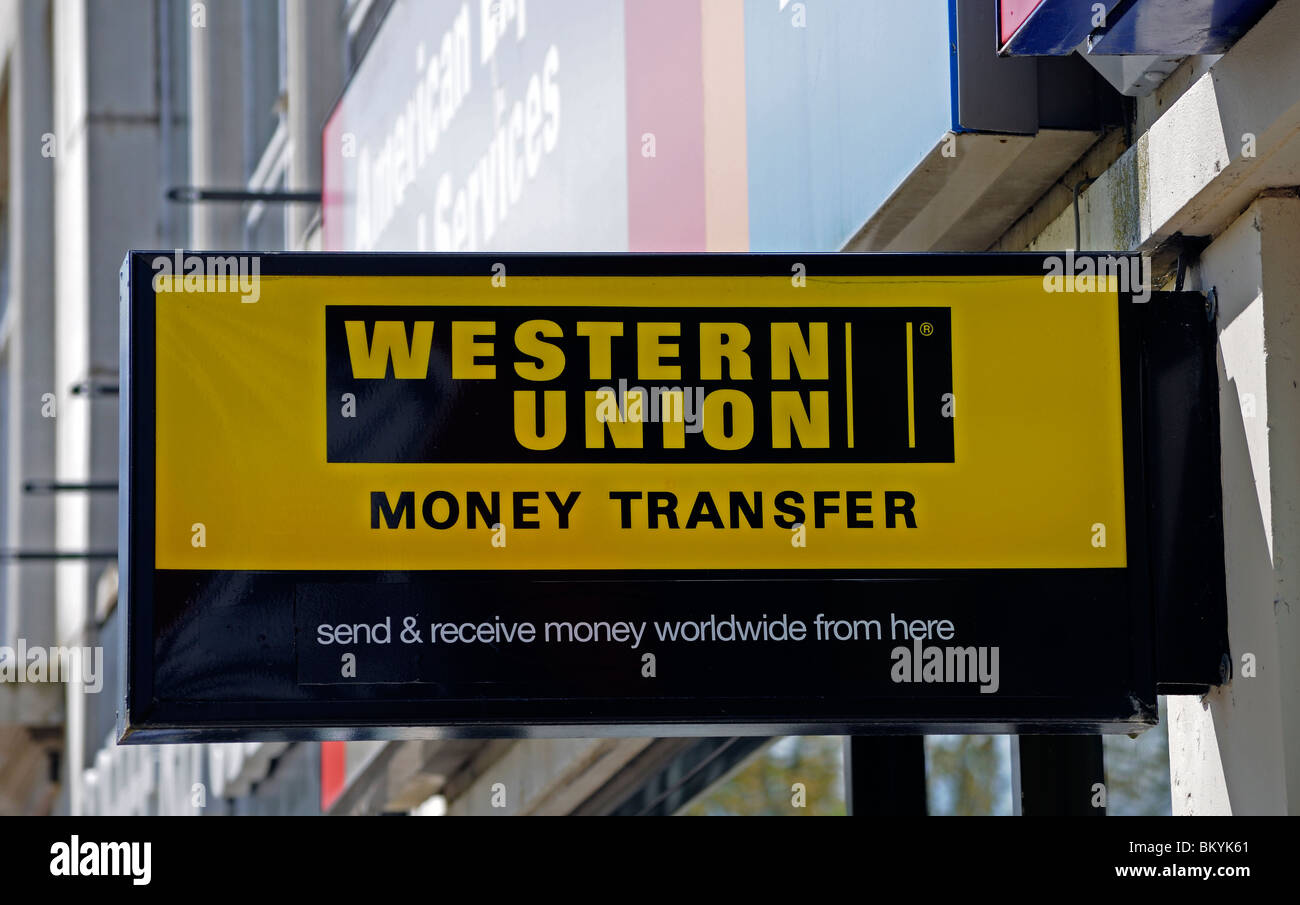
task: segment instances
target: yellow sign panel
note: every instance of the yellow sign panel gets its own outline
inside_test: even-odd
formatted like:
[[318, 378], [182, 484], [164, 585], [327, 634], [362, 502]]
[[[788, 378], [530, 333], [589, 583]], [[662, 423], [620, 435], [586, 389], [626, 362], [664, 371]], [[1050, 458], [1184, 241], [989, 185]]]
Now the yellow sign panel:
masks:
[[1034, 276], [907, 277], [565, 276], [264, 276], [250, 294], [159, 278], [156, 287], [156, 566], [164, 570], [539, 570], [1113, 568], [1126, 566], [1118, 305], [1115, 291], [1052, 293]]

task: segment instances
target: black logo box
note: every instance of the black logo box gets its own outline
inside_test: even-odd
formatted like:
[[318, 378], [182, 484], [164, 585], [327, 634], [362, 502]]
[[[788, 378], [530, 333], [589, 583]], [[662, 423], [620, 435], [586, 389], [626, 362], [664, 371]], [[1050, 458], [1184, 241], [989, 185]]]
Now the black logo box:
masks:
[[[342, 463], [423, 463], [602, 462], [703, 463], [952, 462], [954, 458], [953, 419], [944, 412], [945, 394], [953, 393], [950, 309], [942, 307], [837, 308], [698, 308], [386, 306], [326, 306], [326, 377], [327, 461]], [[754, 404], [753, 440], [739, 450], [714, 449], [699, 431], [686, 428], [684, 449], [664, 449], [661, 423], [644, 422], [642, 448], [616, 448], [608, 436], [602, 449], [588, 449], [584, 430], [586, 393], [608, 387], [618, 392], [621, 378], [627, 389], [732, 390], [744, 392]], [[423, 379], [397, 378], [390, 360], [383, 378], [354, 378], [345, 323], [361, 321], [369, 349], [376, 321], [402, 322], [409, 349], [417, 320], [434, 322], [427, 374]], [[772, 449], [771, 392], [798, 390], [806, 407], [810, 391], [828, 392], [831, 430], [828, 448], [802, 448], [796, 431], [791, 430], [791, 449]], [[771, 323], [798, 323], [806, 342], [811, 322], [827, 323], [830, 375], [824, 380], [802, 379], [792, 363], [789, 381], [770, 378]], [[551, 450], [525, 449], [514, 436], [514, 393], [520, 391], [564, 391], [567, 428], [564, 440]], [[725, 363], [722, 380], [703, 380], [700, 375], [700, 323], [739, 323], [748, 328], [752, 380], [731, 379]], [[545, 339], [565, 352], [565, 370], [554, 380], [532, 381], [516, 374], [514, 363], [536, 361], [516, 349], [514, 337], [518, 325], [539, 318], [558, 324], [563, 336]], [[681, 324], [676, 356], [664, 362], [681, 365], [680, 380], [643, 380], [638, 377], [636, 323], [665, 322]], [[454, 321], [491, 321], [496, 334], [477, 340], [492, 345], [492, 354], [476, 360], [496, 364], [495, 379], [453, 379], [450, 324]], [[610, 380], [588, 377], [588, 338], [577, 334], [578, 321], [620, 322], [625, 332], [612, 341]], [[847, 375], [845, 324], [851, 327], [852, 375]], [[912, 412], [909, 420], [908, 331], [911, 335]], [[849, 446], [850, 410], [854, 445]], [[642, 417], [650, 417], [648, 397]]]

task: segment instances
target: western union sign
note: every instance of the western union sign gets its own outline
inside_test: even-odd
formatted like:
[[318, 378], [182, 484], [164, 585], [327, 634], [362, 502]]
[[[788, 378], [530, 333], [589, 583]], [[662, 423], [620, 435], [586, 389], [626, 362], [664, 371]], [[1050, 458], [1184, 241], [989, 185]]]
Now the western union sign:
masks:
[[[814, 276], [798, 287], [790, 276], [718, 277], [527, 276], [506, 274], [495, 286], [492, 277], [263, 277], [255, 305], [236, 292], [192, 292], [161, 280], [157, 298], [157, 454], [159, 566], [245, 569], [534, 568], [880, 568], [1117, 567], [1125, 561], [1117, 306], [1110, 292], [1045, 297], [1042, 277], [898, 280]], [[191, 544], [194, 522], [203, 521], [209, 545]], [[795, 525], [807, 526], [807, 547], [789, 543]], [[1106, 526], [1106, 546], [1093, 546], [1095, 524]]]
[[[968, 636], [995, 622], [996, 594], [1022, 595], [996, 576], [1066, 574], [1095, 597], [1125, 586], [1131, 574], [1134, 473], [1126, 467], [1130, 366], [1125, 363], [1126, 306], [1137, 303], [1119, 275], [1098, 268], [1062, 293], [1060, 269], [1044, 256], [418, 256], [266, 255], [247, 258], [162, 252], [129, 256], [124, 316], [133, 582], [149, 582], [153, 610], [229, 639], [238, 629], [212, 627], [233, 601], [282, 600], [293, 624], [288, 659], [297, 689], [350, 684], [332, 665], [339, 618], [368, 626], [363, 646], [383, 644], [403, 616], [427, 639], [431, 595], [492, 625], [515, 645], [526, 620], [538, 631], [545, 618], [508, 621], [503, 609], [534, 608], [558, 586], [600, 581], [602, 605], [642, 612], [660, 598], [691, 598], [682, 582], [711, 580], [723, 595], [746, 595], [760, 577], [801, 595], [854, 581], [850, 617], [876, 616], [870, 580], [959, 578], [981, 593], [950, 596], [925, 617], [965, 615]], [[397, 669], [388, 649], [379, 684], [448, 681], [428, 664]], [[473, 684], [502, 680], [486, 662], [473, 661]], [[483, 602], [507, 586], [523, 600]], [[1049, 612], [1061, 604], [1045, 595], [1033, 604]]]

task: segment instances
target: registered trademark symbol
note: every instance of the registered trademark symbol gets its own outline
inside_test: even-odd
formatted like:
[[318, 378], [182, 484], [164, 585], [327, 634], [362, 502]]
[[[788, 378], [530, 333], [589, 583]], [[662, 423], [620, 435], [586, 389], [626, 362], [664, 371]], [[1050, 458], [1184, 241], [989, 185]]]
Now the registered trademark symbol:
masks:
[[934, 328], [932, 324], [928, 322], [923, 322], [919, 329], [922, 336], [930, 336], [934, 332]]

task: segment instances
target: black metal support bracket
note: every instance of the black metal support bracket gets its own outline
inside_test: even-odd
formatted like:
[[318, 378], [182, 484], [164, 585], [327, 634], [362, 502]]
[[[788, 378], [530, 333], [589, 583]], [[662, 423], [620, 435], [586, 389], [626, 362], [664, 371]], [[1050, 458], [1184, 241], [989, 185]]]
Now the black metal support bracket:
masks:
[[117, 397], [119, 393], [119, 385], [115, 383], [102, 383], [92, 377], [74, 384], [69, 388], [73, 396], [102, 397]]
[[1012, 747], [1012, 779], [1013, 813], [1018, 816], [1106, 816], [1104, 760], [1102, 738], [1098, 735], [1074, 736], [1018, 736]]
[[24, 483], [23, 488], [24, 493], [36, 495], [53, 494], [67, 492], [108, 492], [117, 493], [119, 485], [117, 481], [64, 482], [49, 480], [29, 480]]
[[1141, 306], [1140, 337], [1142, 348], [1143, 467], [1146, 475], [1149, 566], [1155, 618], [1157, 690], [1167, 694], [1201, 694], [1229, 679], [1224, 664], [1231, 662], [1228, 643], [1218, 383], [1213, 294], [1156, 292], [1149, 303]]
[[38, 551], [16, 550], [0, 550], [0, 561], [17, 562], [44, 562], [66, 560], [116, 560], [118, 556], [117, 550], [87, 551]]
[[1157, 274], [1164, 275], [1174, 273], [1174, 292], [1183, 292], [1187, 266], [1196, 261], [1204, 250], [1212, 241], [1212, 237], [1201, 235], [1190, 236], [1177, 232], [1162, 243], [1151, 253], [1153, 281]]
[[238, 203], [256, 202], [271, 203], [306, 203], [319, 204], [322, 199], [322, 190], [291, 191], [285, 190], [212, 189], [189, 186], [180, 186], [168, 189], [166, 196], [169, 201], [187, 204], [213, 202]]
[[928, 802], [923, 735], [908, 736], [846, 736], [844, 758], [845, 796], [849, 816], [928, 816]]

